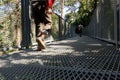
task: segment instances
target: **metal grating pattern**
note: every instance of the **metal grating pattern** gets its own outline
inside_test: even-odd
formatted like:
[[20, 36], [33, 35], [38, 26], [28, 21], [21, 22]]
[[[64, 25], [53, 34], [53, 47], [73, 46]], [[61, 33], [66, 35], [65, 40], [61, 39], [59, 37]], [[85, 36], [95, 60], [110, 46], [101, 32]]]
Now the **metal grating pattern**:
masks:
[[11, 67], [1, 68], [0, 71], [5, 78], [5, 80], [120, 80], [120, 52], [115, 50], [115, 48], [113, 47], [108, 47], [101, 49], [97, 54], [96, 52], [92, 53], [86, 53], [86, 55], [82, 55], [81, 57], [80, 53], [75, 53], [74, 51], [74, 55], [72, 52], [70, 55], [65, 55], [49, 56], [47, 55], [41, 58], [44, 59], [41, 61], [45, 64], [43, 65], [36, 65], [32, 64], [26, 65], [15, 65]]
[[0, 80], [119, 80], [120, 78], [120, 56], [119, 51], [116, 51], [114, 47], [110, 45], [100, 41], [94, 40], [91, 38], [85, 36], [81, 38], [79, 38], [77, 37], [66, 40], [56, 42], [52, 42], [45, 51], [39, 52], [33, 51], [35, 50], [29, 51], [30, 50], [24, 51], [19, 53], [6, 56], [0, 57], [0, 77], [5, 78], [6, 79], [2, 79], [0, 78]]

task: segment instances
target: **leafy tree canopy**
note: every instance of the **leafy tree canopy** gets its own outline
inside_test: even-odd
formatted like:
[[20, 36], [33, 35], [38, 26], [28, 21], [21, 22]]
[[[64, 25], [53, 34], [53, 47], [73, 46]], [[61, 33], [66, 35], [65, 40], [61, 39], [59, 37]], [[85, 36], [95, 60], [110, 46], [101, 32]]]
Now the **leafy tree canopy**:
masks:
[[70, 13], [66, 15], [67, 20], [71, 22], [71, 20], [74, 20], [74, 23], [75, 25], [82, 24], [85, 26], [87, 26], [89, 23], [94, 10], [95, 10], [96, 6], [97, 6], [98, 0], [75, 0], [77, 1], [71, 0], [67, 0], [71, 2], [69, 3], [70, 2], [65, 2], [65, 3], [67, 7], [72, 7], [70, 8], [75, 7], [74, 4], [76, 3], [80, 3], [79, 11], [77, 13], [73, 12], [75, 13]]

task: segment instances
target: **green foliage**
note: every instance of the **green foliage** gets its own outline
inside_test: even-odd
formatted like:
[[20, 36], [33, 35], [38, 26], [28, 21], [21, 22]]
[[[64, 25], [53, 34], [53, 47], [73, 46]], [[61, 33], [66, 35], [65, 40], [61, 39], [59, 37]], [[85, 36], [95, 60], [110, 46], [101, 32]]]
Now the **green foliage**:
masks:
[[60, 2], [63, 0], [56, 0], [56, 1], [53, 8], [54, 10], [54, 12], [56, 12], [60, 14], [63, 14], [61, 12], [63, 8], [62, 7], [61, 5], [64, 4], [64, 8], [67, 8], [65, 7], [70, 8], [76, 7], [73, 5], [78, 2], [80, 1], [78, 0], [64, 0], [64, 3]]
[[83, 0], [79, 3], [81, 3], [81, 5], [78, 12], [78, 15], [74, 23], [75, 25], [82, 24], [84, 25], [82, 26], [87, 26], [89, 23], [91, 19], [93, 13], [97, 5], [98, 0]]
[[80, 24], [84, 24], [82, 25], [87, 26], [89, 23], [91, 19], [91, 17], [97, 5], [98, 1], [99, 0], [65, 0], [65, 7], [74, 8], [75, 6], [74, 7], [75, 3], [78, 3], [79, 1], [80, 5], [79, 10], [76, 14], [75, 12], [73, 13], [68, 14], [66, 15], [67, 21], [72, 22], [71, 20], [72, 18], [75, 19], [73, 23], [73, 24], [77, 25]]
[[69, 23], [73, 22], [72, 21], [72, 17], [70, 16], [74, 15], [70, 13], [66, 15], [66, 21]]
[[1, 74], [0, 75], [0, 80], [5, 80], [4, 76]]
[[79, 2], [79, 0], [65, 0], [65, 6], [68, 6], [71, 7], [69, 6], [73, 7], [76, 2]]
[[52, 30], [52, 34], [55, 40], [58, 39], [58, 16], [55, 14], [53, 14], [52, 17], [53, 21]]
[[10, 1], [13, 1], [11, 0], [1, 0], [0, 5], [8, 4]]
[[0, 29], [3, 29], [3, 27], [4, 26], [0, 25]]
[[3, 13], [1, 13], [2, 17], [1, 15], [2, 18], [0, 19], [2, 20], [0, 23], [0, 35], [1, 33], [0, 38], [0, 47], [8, 47], [12, 46], [15, 40], [15, 26], [21, 26], [21, 12], [20, 8], [21, 10], [20, 6], [19, 1], [11, 0], [2, 0], [2, 2], [0, 4], [3, 6], [0, 6]]

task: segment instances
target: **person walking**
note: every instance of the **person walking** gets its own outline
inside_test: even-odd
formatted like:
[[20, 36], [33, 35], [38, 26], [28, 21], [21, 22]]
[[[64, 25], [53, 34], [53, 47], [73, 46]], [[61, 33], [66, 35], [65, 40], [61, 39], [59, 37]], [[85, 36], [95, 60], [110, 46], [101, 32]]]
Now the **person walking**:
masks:
[[83, 25], [78, 25], [76, 28], [75, 33], [76, 31], [76, 35], [77, 34], [81, 37], [82, 37]]
[[31, 16], [34, 20], [36, 28], [36, 41], [38, 44], [37, 50], [40, 51], [43, 49], [47, 48], [46, 47], [44, 40], [44, 39], [48, 34], [52, 26], [52, 8], [55, 1], [56, 0], [32, 0], [31, 3]]

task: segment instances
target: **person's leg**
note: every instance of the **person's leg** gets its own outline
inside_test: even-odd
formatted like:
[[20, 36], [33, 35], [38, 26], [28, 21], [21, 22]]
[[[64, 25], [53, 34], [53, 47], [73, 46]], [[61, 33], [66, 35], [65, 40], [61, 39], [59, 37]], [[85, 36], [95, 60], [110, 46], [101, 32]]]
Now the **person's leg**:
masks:
[[38, 43], [38, 50], [41, 50], [46, 48], [46, 46], [44, 41], [45, 37], [48, 35], [48, 30], [51, 29], [52, 23], [51, 16], [52, 18], [51, 14], [46, 14], [46, 17], [42, 20], [44, 20], [44, 23], [41, 23], [39, 24], [40, 26], [38, 30], [40, 31], [36, 34], [40, 34], [39, 35], [36, 39], [37, 43]]
[[40, 23], [39, 26], [36, 26], [36, 42], [38, 43], [38, 47], [37, 50], [40, 51], [41, 51], [41, 50], [46, 48], [46, 46], [44, 42], [44, 39], [48, 33], [45, 29], [44, 31], [43, 28], [45, 25], [42, 24], [44, 23]]
[[81, 37], [81, 33], [79, 33], [80, 38]]
[[81, 38], [81, 34], [80, 32], [80, 36]]
[[40, 2], [41, 1], [35, 1], [35, 3], [33, 3], [32, 12], [34, 17], [34, 21], [36, 26], [36, 42], [38, 43], [38, 47], [37, 50], [40, 51], [41, 51], [41, 50], [46, 48], [44, 41], [44, 38], [46, 34], [43, 34], [43, 27], [45, 26], [44, 23], [44, 12], [42, 8], [38, 8], [41, 7]]
[[46, 47], [44, 40], [48, 33], [46, 30], [42, 30], [41, 33], [41, 35], [40, 36], [36, 38], [36, 40], [38, 44], [38, 50], [40, 48], [41, 49], [45, 49]]
[[37, 47], [37, 51], [41, 51], [41, 48], [39, 39], [41, 35], [41, 33], [40, 26], [36, 25], [36, 41], [38, 45]]

